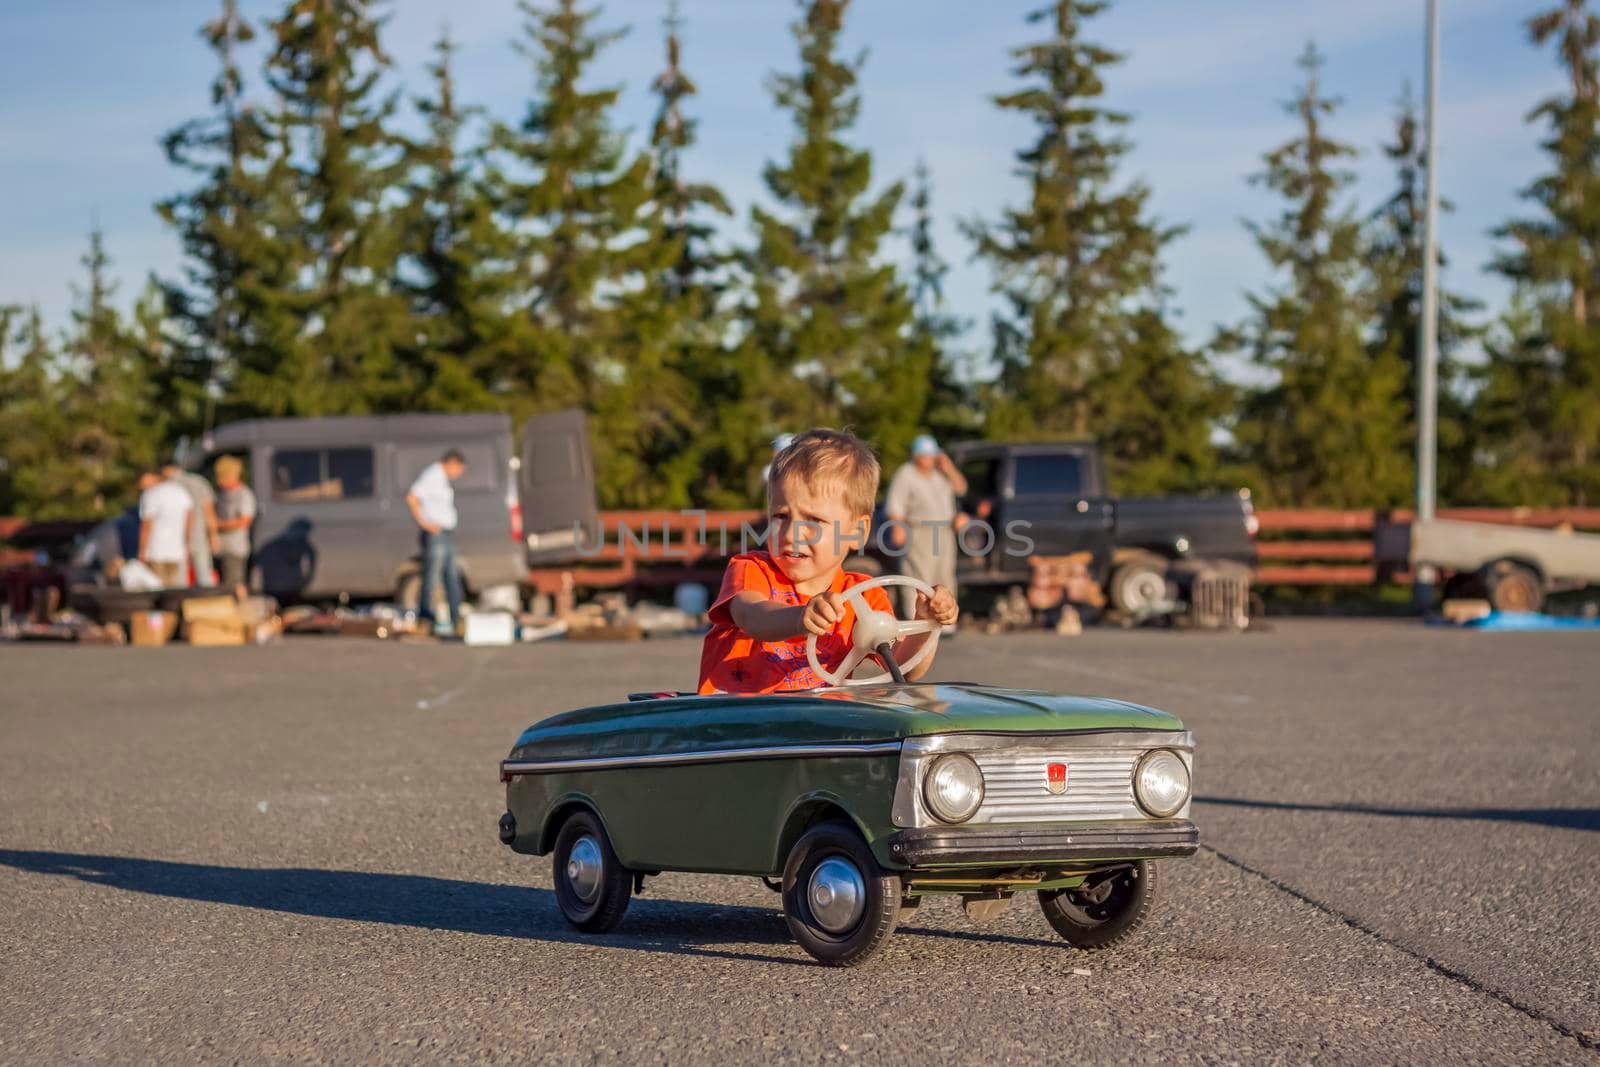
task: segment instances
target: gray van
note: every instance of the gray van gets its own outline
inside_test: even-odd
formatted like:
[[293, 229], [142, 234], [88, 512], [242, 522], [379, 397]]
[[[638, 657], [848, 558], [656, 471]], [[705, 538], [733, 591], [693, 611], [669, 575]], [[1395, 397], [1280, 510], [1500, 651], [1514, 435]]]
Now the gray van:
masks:
[[456, 483], [458, 557], [469, 591], [525, 581], [530, 563], [556, 563], [572, 557], [578, 532], [591, 542], [599, 535], [592, 460], [585, 413], [573, 410], [526, 418], [519, 447], [510, 417], [502, 414], [427, 414], [247, 420], [218, 427], [188, 453], [186, 465], [209, 476], [214, 459], [227, 453], [241, 457], [259, 502], [253, 531], [251, 586], [285, 601], [393, 597], [404, 606], [415, 607], [420, 595], [419, 534], [404, 498], [416, 476], [450, 448], [458, 449], [466, 458], [467, 471]]

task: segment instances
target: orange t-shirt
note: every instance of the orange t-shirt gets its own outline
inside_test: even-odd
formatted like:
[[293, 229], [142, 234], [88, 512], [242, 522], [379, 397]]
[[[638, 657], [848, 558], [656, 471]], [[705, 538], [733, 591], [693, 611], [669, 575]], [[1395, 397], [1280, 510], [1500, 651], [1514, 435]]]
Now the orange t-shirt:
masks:
[[[807, 640], [804, 635], [781, 641], [758, 641], [739, 629], [731, 618], [730, 601], [738, 594], [751, 589], [783, 604], [804, 605], [811, 597], [798, 592], [767, 551], [739, 554], [729, 562], [718, 597], [710, 611], [711, 629], [704, 640], [699, 681], [699, 693], [763, 693], [809, 689], [826, 684], [811, 669], [806, 653]], [[855, 619], [854, 605], [847, 600], [842, 621], [832, 632], [817, 638], [817, 659], [829, 672], [836, 670], [850, 651]], [[869, 580], [869, 576], [840, 570], [829, 590], [838, 593]], [[889, 598], [883, 588], [873, 588], [862, 595], [874, 610], [895, 614]]]

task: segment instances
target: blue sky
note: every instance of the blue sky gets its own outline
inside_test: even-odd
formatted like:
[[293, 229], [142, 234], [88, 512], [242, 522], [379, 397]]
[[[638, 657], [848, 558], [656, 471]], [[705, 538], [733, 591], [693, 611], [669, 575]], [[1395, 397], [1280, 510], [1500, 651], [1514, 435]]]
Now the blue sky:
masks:
[[[1147, 180], [1159, 218], [1190, 227], [1166, 257], [1181, 329], [1195, 341], [1243, 315], [1244, 293], [1264, 285], [1269, 274], [1239, 220], [1270, 216], [1279, 206], [1247, 181], [1265, 151], [1293, 134], [1293, 122], [1282, 110], [1300, 75], [1293, 62], [1309, 37], [1326, 53], [1325, 84], [1345, 100], [1331, 133], [1362, 148], [1355, 196], [1366, 211], [1387, 195], [1391, 174], [1377, 147], [1390, 136], [1394, 102], [1407, 79], [1421, 97], [1424, 0], [1122, 0], [1092, 25], [1092, 38], [1129, 56], [1108, 75], [1109, 103], [1134, 115], [1126, 176]], [[163, 131], [205, 110], [214, 64], [195, 31], [220, 7], [218, 0], [5, 0], [0, 13], [0, 302], [38, 303], [54, 324], [65, 322], [90, 220], [99, 219], [128, 304], [151, 272], [173, 275], [180, 261], [176, 243], [151, 206], [188, 180], [165, 163], [157, 143]], [[1012, 173], [1012, 152], [1030, 136], [1026, 123], [996, 111], [989, 98], [1011, 86], [1009, 49], [1034, 33], [1022, 19], [1038, 0], [855, 0], [846, 33], [849, 50], [868, 49], [856, 141], [874, 149], [878, 184], [908, 175], [921, 155], [933, 171], [942, 252], [954, 267], [946, 293], [954, 311], [978, 320], [967, 344], [985, 346], [989, 277], [958, 232], [959, 219], [992, 215], [1023, 191]], [[1528, 46], [1522, 23], [1554, 0], [1444, 0], [1440, 189], [1457, 207], [1441, 224], [1447, 284], [1499, 306], [1508, 292], [1485, 268], [1495, 248], [1490, 229], [1519, 208], [1515, 194], [1544, 166], [1525, 112], [1562, 83], [1551, 55]], [[702, 136], [690, 167], [721, 185], [739, 208], [729, 236], [746, 237], [749, 205], [763, 198], [760, 166], [785, 148], [792, 129], [765, 92], [769, 72], [796, 66], [790, 0], [684, 0], [686, 68], [702, 90], [693, 108]], [[520, 115], [532, 84], [529, 66], [511, 47], [521, 21], [513, 0], [396, 0], [385, 32], [398, 83], [421, 89], [432, 40], [446, 22], [462, 45], [457, 72], [463, 96], [508, 119]], [[604, 5], [602, 25], [633, 28], [596, 63], [592, 83], [624, 85], [617, 121], [642, 139], [654, 106], [647, 85], [660, 66], [662, 0], [616, 0]], [[264, 21], [282, 8], [275, 0], [240, 0], [246, 15]]]

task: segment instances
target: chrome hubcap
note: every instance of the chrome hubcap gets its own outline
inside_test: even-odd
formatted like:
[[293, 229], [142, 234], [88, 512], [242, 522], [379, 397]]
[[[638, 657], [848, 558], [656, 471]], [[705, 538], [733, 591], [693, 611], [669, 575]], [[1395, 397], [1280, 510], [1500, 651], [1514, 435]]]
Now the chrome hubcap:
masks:
[[839, 934], [848, 931], [858, 923], [864, 910], [866, 890], [863, 878], [854, 864], [840, 857], [830, 857], [817, 866], [810, 877], [807, 892], [810, 911], [819, 926], [831, 933]]
[[1164, 577], [1157, 573], [1144, 572], [1134, 576], [1127, 584], [1126, 591], [1130, 606], [1139, 609], [1150, 607], [1159, 603], [1166, 597], [1166, 583]]
[[593, 836], [585, 835], [578, 839], [570, 851], [565, 869], [566, 879], [573, 892], [584, 902], [591, 902], [598, 895], [602, 866], [602, 855], [598, 842]]

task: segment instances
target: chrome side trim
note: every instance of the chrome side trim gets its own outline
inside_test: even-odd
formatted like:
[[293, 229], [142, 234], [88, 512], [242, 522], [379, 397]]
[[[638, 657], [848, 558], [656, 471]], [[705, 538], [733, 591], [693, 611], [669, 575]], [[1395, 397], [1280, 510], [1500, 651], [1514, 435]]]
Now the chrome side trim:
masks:
[[665, 766], [776, 759], [850, 757], [898, 754], [903, 744], [897, 740], [878, 742], [767, 746], [611, 757], [589, 757], [547, 760], [504, 760], [501, 765], [502, 781], [519, 775], [573, 771], [618, 769], [630, 767]]

